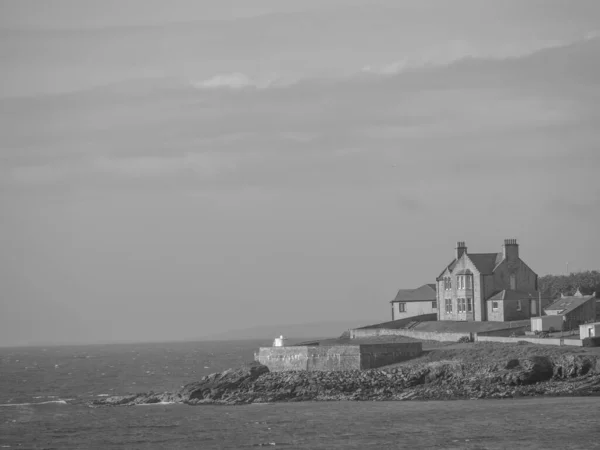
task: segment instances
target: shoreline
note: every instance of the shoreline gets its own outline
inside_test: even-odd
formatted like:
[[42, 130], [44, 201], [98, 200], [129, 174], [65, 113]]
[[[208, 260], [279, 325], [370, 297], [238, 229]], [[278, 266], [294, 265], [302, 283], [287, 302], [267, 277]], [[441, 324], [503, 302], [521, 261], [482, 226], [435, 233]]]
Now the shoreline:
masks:
[[600, 355], [543, 349], [538, 346], [506, 346], [474, 345], [468, 349], [457, 352], [441, 350], [435, 354], [391, 366], [361, 371], [292, 371], [270, 372], [267, 367], [255, 362], [240, 367], [209, 375], [174, 392], [151, 392], [107, 397], [89, 402], [89, 406], [130, 406], [142, 404], [177, 403], [192, 405], [224, 405], [263, 404], [316, 401], [436, 401], [546, 397], [567, 397], [600, 396]]

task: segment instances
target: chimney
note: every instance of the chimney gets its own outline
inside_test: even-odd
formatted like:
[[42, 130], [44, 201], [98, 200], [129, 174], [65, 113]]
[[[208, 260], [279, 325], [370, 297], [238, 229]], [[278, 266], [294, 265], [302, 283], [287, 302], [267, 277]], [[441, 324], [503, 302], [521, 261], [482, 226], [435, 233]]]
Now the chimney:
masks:
[[519, 253], [517, 241], [516, 239], [505, 239], [503, 247], [503, 258], [510, 262], [516, 262], [519, 258]]
[[467, 253], [467, 249], [466, 245], [464, 241], [459, 241], [458, 243], [457, 241], [456, 253], [456, 257], [457, 261], [464, 253]]

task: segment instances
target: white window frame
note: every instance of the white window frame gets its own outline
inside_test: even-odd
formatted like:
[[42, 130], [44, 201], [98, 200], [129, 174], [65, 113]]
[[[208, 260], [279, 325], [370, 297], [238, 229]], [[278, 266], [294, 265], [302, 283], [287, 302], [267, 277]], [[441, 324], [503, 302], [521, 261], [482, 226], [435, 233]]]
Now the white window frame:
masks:
[[399, 302], [398, 305], [398, 309], [399, 313], [405, 313], [406, 311], [406, 302]]
[[498, 311], [499, 309], [499, 302], [497, 301], [492, 301], [492, 311]]

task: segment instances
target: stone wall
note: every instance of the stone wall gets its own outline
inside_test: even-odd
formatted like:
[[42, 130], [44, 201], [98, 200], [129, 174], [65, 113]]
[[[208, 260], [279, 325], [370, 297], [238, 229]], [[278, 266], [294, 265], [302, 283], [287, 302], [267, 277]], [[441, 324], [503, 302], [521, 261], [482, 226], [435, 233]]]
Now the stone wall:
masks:
[[422, 352], [422, 343], [408, 343], [353, 345], [315, 346], [267, 347], [261, 347], [255, 356], [255, 360], [268, 367], [271, 372], [304, 370], [313, 371], [330, 371], [361, 370], [375, 368], [407, 360], [419, 356]]
[[516, 338], [497, 336], [488, 336], [476, 335], [475, 340], [479, 342], [490, 342], [513, 343], [517, 343], [520, 341], [543, 345], [568, 346], [583, 346], [582, 340], [576, 339], [547, 338], [535, 338], [524, 336], [514, 337]]
[[523, 326], [519, 327], [516, 327], [497, 330], [478, 332], [477, 331], [476, 336], [494, 336], [509, 337], [513, 334], [520, 336], [525, 335], [525, 331], [529, 329], [529, 326]]
[[430, 314], [420, 315], [396, 320], [387, 322], [360, 327], [359, 329], [383, 328], [390, 329], [396, 329], [405, 327], [411, 323], [416, 322], [422, 322], [437, 321], [437, 313], [432, 313]]
[[360, 369], [367, 369], [380, 367], [411, 359], [422, 354], [422, 343], [418, 342], [412, 342], [410, 343], [378, 344], [370, 344], [360, 345], [360, 354], [361, 358]]
[[456, 342], [461, 338], [466, 336], [467, 337], [472, 338], [471, 332], [444, 333], [420, 331], [401, 329], [386, 329], [380, 328], [378, 329], [354, 329], [350, 330], [350, 335], [351, 339], [355, 339], [368, 338], [382, 336], [403, 336], [426, 341], [433, 341]]

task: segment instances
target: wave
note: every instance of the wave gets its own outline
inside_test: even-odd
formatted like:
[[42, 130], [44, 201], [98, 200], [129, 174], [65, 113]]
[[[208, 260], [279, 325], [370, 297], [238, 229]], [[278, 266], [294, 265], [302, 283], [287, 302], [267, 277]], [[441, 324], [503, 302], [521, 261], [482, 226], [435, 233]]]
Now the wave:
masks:
[[66, 400], [53, 400], [51, 401], [40, 402], [24, 403], [23, 403], [0, 404], [0, 407], [12, 407], [29, 406], [33, 406], [49, 404], [57, 404], [66, 405], [68, 404]]
[[175, 402], [158, 402], [156, 403], [142, 403], [135, 405], [138, 406], [145, 406], [162, 405], [171, 405], [177, 403]]

